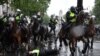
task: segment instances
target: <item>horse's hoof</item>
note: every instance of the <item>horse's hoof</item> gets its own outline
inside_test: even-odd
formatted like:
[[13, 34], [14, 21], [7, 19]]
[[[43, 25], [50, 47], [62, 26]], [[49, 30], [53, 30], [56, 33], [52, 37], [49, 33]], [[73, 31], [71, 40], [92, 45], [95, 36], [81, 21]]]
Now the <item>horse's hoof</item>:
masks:
[[93, 47], [89, 48], [92, 49], [93, 49]]
[[60, 47], [62, 47], [62, 44], [60, 44]]
[[61, 50], [61, 47], [59, 47], [59, 50]]
[[72, 52], [72, 56], [74, 56], [74, 52]]
[[73, 48], [73, 52], [75, 52], [75, 48]]
[[82, 50], [82, 53], [85, 54], [85, 52], [86, 51]]
[[66, 48], [68, 45], [69, 44], [65, 44]]

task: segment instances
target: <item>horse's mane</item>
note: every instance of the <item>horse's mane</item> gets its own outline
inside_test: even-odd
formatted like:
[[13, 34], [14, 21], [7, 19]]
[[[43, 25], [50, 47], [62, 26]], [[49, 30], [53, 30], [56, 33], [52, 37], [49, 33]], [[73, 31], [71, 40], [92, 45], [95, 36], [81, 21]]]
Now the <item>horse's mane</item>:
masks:
[[90, 17], [89, 24], [92, 24], [93, 26], [94, 22], [92, 17], [91, 19]]
[[77, 16], [77, 24], [82, 24], [84, 21], [85, 16], [83, 11], [81, 11]]

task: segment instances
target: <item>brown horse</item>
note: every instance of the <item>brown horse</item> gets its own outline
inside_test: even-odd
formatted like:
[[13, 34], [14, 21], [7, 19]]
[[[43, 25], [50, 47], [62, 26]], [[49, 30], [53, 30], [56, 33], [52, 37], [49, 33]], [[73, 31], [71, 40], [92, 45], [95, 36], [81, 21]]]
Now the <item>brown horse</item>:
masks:
[[[85, 53], [87, 49], [88, 48], [93, 49], [93, 45], [94, 37], [96, 34], [96, 30], [94, 24], [94, 19], [95, 18], [91, 17], [89, 19], [89, 25], [88, 23], [87, 28], [84, 36], [87, 40], [87, 43], [85, 43], [85, 46], [83, 51], [81, 52]], [[91, 43], [90, 47], [89, 44], [89, 43]], [[90, 38], [91, 40], [92, 41], [89, 40]]]
[[[71, 27], [70, 28], [69, 30], [68, 28], [65, 32], [62, 27], [59, 33], [59, 38], [62, 43], [63, 38], [65, 42], [66, 37], [69, 41], [69, 45], [72, 56], [74, 56], [74, 53], [76, 48], [77, 42], [81, 40], [81, 42], [82, 40], [84, 44], [85, 42], [85, 47], [84, 47], [82, 52], [85, 53], [87, 49], [88, 46], [89, 48], [88, 43], [90, 42], [87, 42], [89, 39], [89, 37], [92, 37], [94, 36], [95, 32], [94, 24], [92, 19], [89, 19], [89, 24], [86, 26], [84, 26], [84, 19], [87, 18], [86, 12], [85, 14], [82, 10], [78, 15], [77, 17], [77, 21], [76, 25], [75, 25]], [[93, 38], [92, 38], [92, 42], [90, 43], [93, 43]], [[86, 39], [87, 39], [87, 41], [85, 40]], [[89, 30], [88, 31], [88, 29], [89, 29]], [[87, 35], [87, 33], [88, 33], [88, 34]], [[85, 39], [84, 38], [85, 37]]]
[[8, 51], [9, 48], [12, 48], [10, 50], [14, 51], [18, 48], [21, 43], [21, 37], [22, 39], [21, 35], [22, 36], [21, 32], [16, 23], [14, 19], [14, 17], [12, 21], [12, 19], [8, 21], [10, 22], [6, 23], [9, 25], [7, 26], [2, 37], [2, 44], [4, 48], [3, 49], [7, 51]]
[[[62, 43], [63, 41], [66, 46], [68, 45], [66, 39], [66, 30], [65, 32], [63, 28], [61, 28], [58, 34], [58, 36], [60, 43], [60, 47], [62, 47]], [[68, 38], [67, 37], [67, 39], [68, 39]], [[56, 39], [56, 41], [57, 41], [57, 40]]]
[[[88, 18], [84, 16], [85, 14], [84, 12], [83, 15], [83, 16], [82, 18], [80, 15], [82, 15], [82, 14], [79, 15], [79, 17], [77, 18], [79, 21], [78, 23], [81, 23], [76, 25], [77, 26], [72, 27], [72, 29], [70, 29], [70, 39], [71, 37], [69, 44], [70, 49], [72, 54], [72, 56], [74, 56], [75, 48], [77, 44], [77, 41], [81, 41], [79, 40], [83, 41], [84, 45], [84, 47], [82, 51], [83, 54], [85, 54], [88, 47], [89, 49], [89, 38], [91, 38], [92, 39], [91, 44], [91, 48], [93, 48], [93, 42], [95, 33], [96, 33], [94, 25], [94, 21], [93, 18], [89, 18], [88, 16], [89, 20], [89, 24], [86, 26], [83, 25], [84, 20], [82, 21], [79, 20], [79, 19], [81, 19]], [[90, 15], [90, 17], [91, 17], [91, 16]], [[86, 40], [85, 41], [85, 39], [86, 39]], [[81, 17], [81, 18], [80, 18], [80, 17]]]
[[[25, 33], [24, 34], [20, 26], [16, 23], [15, 18], [11, 23], [12, 26], [10, 34], [10, 38], [12, 39], [14, 45], [15, 44], [16, 45], [17, 44], [19, 48], [21, 45], [23, 44], [21, 43], [26, 43], [27, 45], [28, 41], [28, 37], [26, 37]], [[27, 33], [26, 34], [28, 34], [27, 29], [26, 31]]]
[[[62, 40], [66, 46], [68, 45], [66, 41], [66, 39], [70, 40], [71, 39], [72, 40], [72, 38], [68, 36], [71, 34], [69, 34], [71, 29], [74, 27], [70, 27], [66, 29], [63, 28], [63, 26], [60, 30], [59, 34], [58, 32], [58, 37], [60, 42], [60, 46], [62, 46]], [[78, 16], [77, 17], [77, 22], [79, 22], [75, 24], [79, 25], [83, 24], [84, 20], [84, 12], [80, 12]], [[66, 24], [65, 22], [64, 24]], [[73, 41], [71, 41], [71, 42], [72, 42]]]
[[22, 38], [22, 35], [21, 30], [18, 26], [14, 20], [12, 23], [12, 29], [10, 35], [12, 39], [14, 44], [22, 45], [21, 44], [22, 40], [21, 42]]

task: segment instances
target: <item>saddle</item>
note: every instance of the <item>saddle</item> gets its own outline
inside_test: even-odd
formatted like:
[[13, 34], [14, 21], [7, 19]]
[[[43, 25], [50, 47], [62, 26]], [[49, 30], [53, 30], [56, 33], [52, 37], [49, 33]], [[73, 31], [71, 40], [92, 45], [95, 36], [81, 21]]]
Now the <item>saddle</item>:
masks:
[[68, 23], [64, 22], [63, 24], [62, 22], [62, 27], [64, 31], [66, 31], [70, 30], [70, 27], [71, 29], [73, 25], [70, 23]]

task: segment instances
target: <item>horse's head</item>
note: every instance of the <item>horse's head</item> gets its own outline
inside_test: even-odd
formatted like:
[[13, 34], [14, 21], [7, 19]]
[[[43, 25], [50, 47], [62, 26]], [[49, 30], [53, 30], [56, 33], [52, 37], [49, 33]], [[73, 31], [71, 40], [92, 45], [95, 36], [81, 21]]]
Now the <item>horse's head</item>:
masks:
[[13, 17], [9, 17], [8, 20], [8, 24], [10, 28], [12, 28], [14, 24], [15, 20], [15, 18]]
[[86, 34], [88, 37], [88, 35], [93, 36], [96, 34], [96, 31], [94, 23], [95, 25], [94, 21], [95, 22], [93, 17], [91, 15], [88, 20], [89, 20], [87, 27], [87, 28], [86, 32], [87, 30]]
[[90, 15], [89, 21], [89, 25], [94, 25], [95, 18], [91, 16]]
[[85, 15], [84, 11], [80, 11], [80, 12], [77, 16], [77, 24], [83, 24], [84, 22]]

